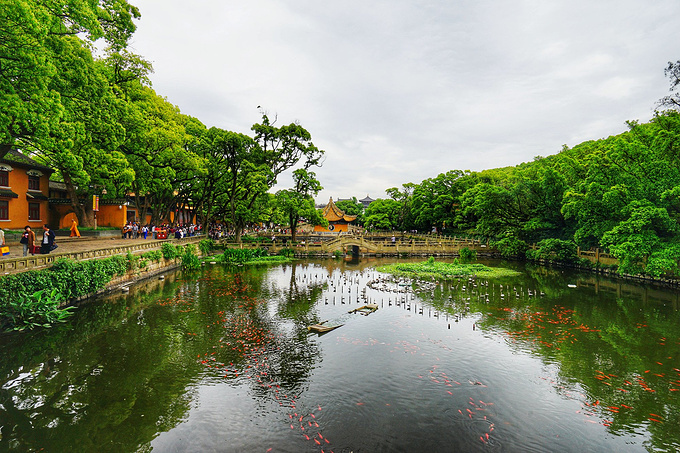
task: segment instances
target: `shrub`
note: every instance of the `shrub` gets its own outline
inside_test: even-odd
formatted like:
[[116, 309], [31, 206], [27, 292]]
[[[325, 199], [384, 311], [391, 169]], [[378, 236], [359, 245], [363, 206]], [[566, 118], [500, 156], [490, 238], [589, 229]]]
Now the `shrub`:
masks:
[[238, 264], [242, 264], [248, 261], [268, 255], [267, 249], [262, 248], [256, 249], [225, 249], [223, 254], [219, 258], [222, 262], [227, 263]]
[[506, 237], [496, 241], [492, 241], [490, 245], [494, 248], [500, 252], [503, 257], [508, 258], [516, 257], [521, 256], [525, 256], [526, 251], [528, 247], [525, 241], [512, 237]]
[[[128, 261], [125, 256], [113, 256], [115, 257], [85, 261], [77, 261], [65, 258], [59, 258], [49, 269], [30, 271], [0, 277], [0, 326], [7, 324], [10, 314], [18, 310], [43, 309], [34, 302], [39, 299], [44, 302], [47, 296], [43, 293], [37, 294], [41, 291], [50, 291], [49, 300], [66, 301], [93, 293], [103, 288], [116, 276], [122, 275], [128, 270]], [[18, 304], [20, 300], [22, 305], [12, 307], [12, 303]]]
[[179, 247], [179, 251], [183, 269], [191, 270], [200, 268], [201, 262], [197, 255], [196, 251], [196, 247], [192, 244], [188, 244], [183, 248]]
[[209, 254], [215, 247], [215, 242], [211, 239], [202, 239], [199, 243], [198, 247], [201, 252], [204, 256]]
[[466, 247], [464, 247], [459, 251], [459, 255], [462, 261], [471, 261], [476, 260], [476, 251], [470, 249]]
[[179, 255], [178, 251], [176, 246], [169, 242], [164, 242], [161, 248], [161, 250], [162, 254], [165, 259], [173, 259], [178, 257]]
[[163, 257], [162, 251], [158, 250], [152, 250], [141, 254], [140, 256], [143, 260], [144, 259], [156, 262], [160, 262], [160, 261]]
[[135, 255], [130, 252], [127, 252], [126, 256], [127, 264], [127, 269], [133, 271], [139, 267], [139, 263], [140, 257]]
[[573, 241], [569, 241], [553, 238], [541, 240], [537, 245], [538, 248], [534, 250], [528, 250], [526, 253], [527, 258], [536, 260], [541, 259], [566, 263], [574, 263], [578, 261], [577, 245]]
[[291, 248], [283, 247], [285, 248], [280, 249], [278, 253], [278, 255], [284, 256], [289, 258], [293, 256], [294, 256], [295, 251]]

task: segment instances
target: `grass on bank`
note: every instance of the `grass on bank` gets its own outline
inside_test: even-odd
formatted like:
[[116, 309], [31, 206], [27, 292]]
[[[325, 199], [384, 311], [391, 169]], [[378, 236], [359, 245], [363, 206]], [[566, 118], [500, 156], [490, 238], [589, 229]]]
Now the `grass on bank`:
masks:
[[473, 276], [483, 278], [491, 278], [508, 277], [520, 275], [520, 273], [511, 269], [501, 268], [493, 268], [480, 264], [463, 264], [455, 260], [451, 263], [436, 262], [432, 256], [426, 261], [418, 263], [401, 263], [384, 265], [377, 268], [378, 271], [398, 276], [413, 278], [440, 278], [449, 279]]

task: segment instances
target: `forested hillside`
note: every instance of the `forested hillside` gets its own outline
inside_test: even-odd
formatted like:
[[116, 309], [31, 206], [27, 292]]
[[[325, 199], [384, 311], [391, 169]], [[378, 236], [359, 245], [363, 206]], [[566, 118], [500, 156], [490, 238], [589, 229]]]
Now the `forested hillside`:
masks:
[[[645, 273], [655, 276], [667, 274], [677, 275], [680, 256], [680, 169], [680, 115], [676, 109], [677, 93], [660, 100], [661, 109], [649, 123], [627, 122], [628, 130], [616, 136], [585, 142], [554, 155], [515, 166], [474, 172], [453, 170], [416, 184], [408, 183], [399, 188], [387, 189], [390, 199], [378, 200], [370, 205], [363, 217], [366, 227], [427, 231], [434, 228], [447, 234], [467, 234], [487, 237], [507, 256], [553, 257], [565, 261], [576, 260], [576, 248], [606, 248], [620, 260], [619, 271], [623, 273]], [[671, 77], [671, 91], [678, 86], [678, 63], [669, 63], [666, 73]], [[527, 250], [532, 243], [539, 244], [539, 250]]]

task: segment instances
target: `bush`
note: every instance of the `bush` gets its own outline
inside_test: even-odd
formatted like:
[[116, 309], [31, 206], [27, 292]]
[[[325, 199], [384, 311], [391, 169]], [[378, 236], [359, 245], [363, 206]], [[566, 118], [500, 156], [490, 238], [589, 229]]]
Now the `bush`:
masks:
[[[78, 262], [72, 259], [60, 258], [49, 269], [7, 275], [0, 278], [0, 326], [7, 324], [11, 314], [19, 310], [42, 309], [35, 302], [39, 299], [44, 302], [47, 296], [43, 293], [37, 294], [41, 291], [50, 291], [50, 300], [66, 301], [94, 293], [103, 288], [115, 277], [124, 274], [128, 268], [128, 260], [123, 256], [115, 256], [108, 258]], [[21, 307], [11, 305], [21, 300]]]
[[278, 255], [284, 256], [289, 258], [294, 256], [295, 252], [294, 249], [285, 247], [279, 250]]
[[459, 251], [459, 255], [462, 261], [471, 261], [476, 260], [476, 251], [470, 249], [466, 247], [464, 247]]
[[565, 263], [576, 263], [578, 259], [577, 245], [572, 241], [568, 241], [554, 238], [541, 240], [537, 245], [538, 248], [534, 250], [527, 250], [526, 254], [527, 258], [535, 260], [544, 259], [542, 260], [555, 261]]
[[226, 263], [237, 264], [242, 264], [257, 258], [263, 257], [268, 255], [268, 251], [262, 247], [257, 249], [225, 249], [223, 254], [219, 258], [222, 262]]
[[158, 262], [163, 258], [163, 253], [159, 250], [152, 250], [141, 254], [140, 257], [143, 259]]
[[167, 259], [173, 259], [178, 257], [179, 253], [176, 246], [169, 242], [164, 242], [161, 248], [161, 252], [164, 258]]
[[201, 262], [197, 255], [196, 251], [196, 247], [192, 244], [187, 244], [184, 248], [178, 247], [182, 264], [183, 269], [191, 270], [200, 268]]
[[198, 247], [202, 254], [203, 255], [205, 256], [215, 249], [215, 243], [213, 240], [209, 239], [202, 239], [199, 243]]
[[512, 237], [506, 237], [496, 241], [492, 241], [490, 245], [494, 248], [500, 252], [503, 257], [508, 258], [518, 257], [525, 256], [528, 247], [525, 241]]
[[136, 270], [139, 266], [139, 261], [140, 257], [135, 255], [130, 252], [127, 252], [126, 256], [127, 264], [127, 269], [132, 271]]

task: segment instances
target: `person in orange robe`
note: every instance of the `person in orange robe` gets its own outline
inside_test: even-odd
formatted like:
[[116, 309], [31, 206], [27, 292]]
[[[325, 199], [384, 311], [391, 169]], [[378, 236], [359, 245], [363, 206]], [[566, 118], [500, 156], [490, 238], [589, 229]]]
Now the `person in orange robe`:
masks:
[[75, 219], [72, 219], [72, 224], [70, 228], [71, 234], [70, 232], [70, 237], [81, 237], [77, 227], [77, 223]]

